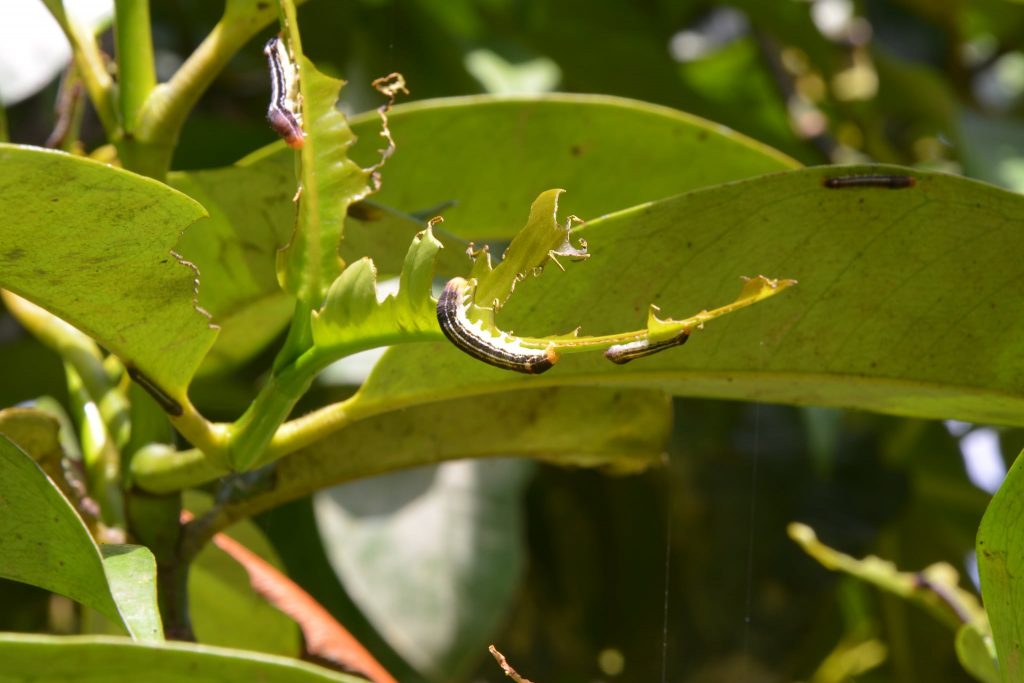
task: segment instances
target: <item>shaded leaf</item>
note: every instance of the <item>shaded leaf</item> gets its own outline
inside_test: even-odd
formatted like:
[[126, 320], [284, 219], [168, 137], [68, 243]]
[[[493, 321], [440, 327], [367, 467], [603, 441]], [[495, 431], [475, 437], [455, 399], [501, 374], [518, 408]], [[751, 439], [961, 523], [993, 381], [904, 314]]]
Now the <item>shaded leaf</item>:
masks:
[[0, 437], [0, 576], [41, 587], [66, 596], [96, 609], [115, 622], [123, 624], [135, 640], [162, 640], [162, 628], [156, 603], [154, 559], [148, 549], [137, 546], [105, 546], [102, 554], [71, 505], [32, 460], [4, 437]]
[[[456, 401], [438, 401], [413, 411], [398, 411], [359, 420], [276, 462], [273, 490], [227, 507], [221, 513], [231, 519], [251, 516], [332, 485], [402, 469], [458, 459], [517, 455], [565, 466], [601, 467], [618, 472], [637, 472], [660, 462], [671, 425], [671, 406], [665, 395], [658, 391], [561, 388], [545, 388], [535, 391], [503, 393]], [[466, 424], [458, 439], [451, 438], [452, 430]], [[473, 426], [487, 425], [486, 431]]]
[[36, 408], [12, 407], [0, 410], [0, 433], [37, 462], [43, 462], [59, 460], [63, 453], [60, 438], [60, 424], [56, 418], [44, 410]]
[[[510, 238], [522, 227], [523, 209], [543, 191], [557, 186], [569, 190], [562, 211], [588, 218], [702, 187], [797, 167], [798, 163], [774, 150], [711, 122], [669, 108], [609, 96], [556, 94], [536, 97], [509, 98], [478, 96], [397, 105], [389, 115], [389, 126], [398, 147], [383, 173], [383, 185], [374, 200], [408, 214], [443, 209], [447, 229], [460, 237]], [[255, 153], [241, 163], [273, 163], [289, 169], [292, 155], [281, 143]], [[352, 130], [363, 139], [376, 140], [379, 121], [375, 111], [352, 118]], [[353, 152], [364, 164], [376, 160], [375, 144], [357, 147]]]
[[179, 683], [186, 680], [195, 683], [235, 683], [239, 681], [260, 681], [266, 683], [361, 683], [364, 679], [332, 672], [326, 669], [292, 659], [178, 642], [143, 644], [117, 637], [64, 637], [12, 634], [0, 634], [0, 659], [3, 663], [6, 680], [39, 683], [69, 683], [83, 680], [83, 674], [89, 675], [90, 679], [107, 683], [136, 682], [144, 671], [145, 680], [155, 683]]
[[38, 149], [0, 145], [0, 204], [4, 217], [0, 254], [0, 284], [66, 320], [139, 369], [169, 395], [181, 401], [191, 377], [216, 335], [207, 318], [194, 308], [196, 273], [172, 256], [171, 251], [181, 231], [203, 215], [202, 206], [156, 181], [79, 157]]
[[1000, 683], [1000, 674], [994, 646], [991, 634], [984, 633], [975, 626], [970, 624], [966, 624], [958, 630], [955, 643], [958, 659], [965, 669], [975, 678], [983, 683]]
[[270, 604], [293, 619], [302, 630], [307, 654], [329, 661], [348, 670], [362, 673], [375, 683], [396, 683], [394, 679], [358, 641], [311, 596], [276, 567], [259, 555], [224, 533], [218, 533], [213, 540], [213, 544], [245, 569], [252, 588]]
[[1024, 459], [1018, 456], [1002, 485], [993, 498], [982, 520], [977, 539], [977, 552], [982, 594], [989, 619], [1004, 683], [1019, 681], [1024, 674], [1024, 591], [1019, 578], [1024, 575], [1024, 540], [1021, 536], [1022, 508], [1024, 504]]
[[[292, 657], [298, 656], [301, 650], [299, 632], [294, 622], [269, 604], [253, 587], [247, 572], [235, 559], [218, 545], [209, 544], [197, 555], [190, 568], [188, 580], [189, 613], [198, 643]], [[222, 536], [251, 548], [250, 552], [272, 567], [281, 567], [281, 561], [265, 536], [251, 521], [243, 520], [231, 526]], [[212, 501], [194, 492], [186, 494], [187, 508], [197, 514], [208, 508]]]
[[[436, 402], [413, 411], [402, 411], [358, 421], [278, 462], [275, 487], [281, 500], [289, 500], [327, 486], [409, 467], [463, 458], [520, 455], [562, 465], [608, 468], [631, 473], [658, 463], [670, 428], [671, 408], [664, 395], [657, 391], [561, 388], [544, 388], [536, 391], [489, 395], [466, 400]], [[452, 430], [466, 424], [458, 439], [451, 438]], [[487, 425], [486, 431], [473, 426]]]
[[275, 262], [277, 251], [288, 242], [295, 220], [295, 207], [292, 201], [296, 186], [292, 168], [259, 165], [250, 167], [235, 166], [212, 170], [170, 173], [168, 180], [170, 185], [201, 203], [209, 213], [183, 235], [175, 248], [183, 257], [196, 265], [200, 273], [199, 303], [222, 330], [200, 369], [202, 373], [228, 369], [246, 360], [263, 348], [288, 324], [294, 307], [294, 298], [282, 291], [278, 283]]
[[431, 680], [444, 681], [457, 679], [477, 661], [506, 612], [524, 565], [520, 495], [529, 471], [528, 464], [518, 461], [480, 462], [466, 461], [404, 471], [355, 483], [317, 494], [314, 509], [331, 565], [362, 612], [397, 652]]

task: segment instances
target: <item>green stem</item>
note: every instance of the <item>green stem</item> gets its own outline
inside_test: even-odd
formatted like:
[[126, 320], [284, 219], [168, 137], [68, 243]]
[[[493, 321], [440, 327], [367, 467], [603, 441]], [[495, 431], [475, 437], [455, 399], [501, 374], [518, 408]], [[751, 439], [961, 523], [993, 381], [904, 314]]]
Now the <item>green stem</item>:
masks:
[[122, 124], [127, 140], [134, 134], [135, 122], [156, 84], [149, 6], [148, 0], [115, 0], [115, 40], [119, 82], [119, 107]]
[[182, 451], [171, 451], [161, 448], [157, 445], [150, 445], [138, 451], [131, 460], [131, 476], [136, 487], [149, 493], [164, 494], [196, 487], [214, 480], [229, 473], [230, 469], [224, 464], [210, 458], [203, 452], [197, 449]]
[[274, 435], [291, 412], [295, 405], [308, 389], [317, 374], [332, 360], [316, 349], [310, 349], [279, 373], [274, 373], [245, 413], [232, 427], [229, 445], [231, 465], [238, 470], [245, 471], [266, 462], [266, 450]]
[[284, 343], [275, 358], [272, 366], [273, 372], [277, 373], [282, 371], [289, 365], [293, 363], [313, 346], [312, 331], [312, 309], [302, 301], [297, 301], [290, 327]]

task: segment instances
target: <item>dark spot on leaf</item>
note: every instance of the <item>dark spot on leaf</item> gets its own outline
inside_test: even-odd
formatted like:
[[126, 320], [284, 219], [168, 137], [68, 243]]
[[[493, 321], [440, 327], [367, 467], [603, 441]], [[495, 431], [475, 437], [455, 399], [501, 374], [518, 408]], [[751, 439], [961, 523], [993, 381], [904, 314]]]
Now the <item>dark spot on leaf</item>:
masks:
[[700, 130], [697, 135], [697, 139], [700, 141], [704, 141], [708, 139], [709, 135], [708, 131], [704, 130]]
[[21, 248], [15, 248], [5, 253], [4, 258], [8, 261], [16, 261], [21, 259], [25, 254], [25, 250]]
[[257, 5], [257, 9], [260, 10], [264, 10], [268, 8], [270, 3], [266, 2], [258, 2]]
[[51, 197], [51, 202], [59, 202], [59, 197], [53, 197], [52, 199]]
[[167, 259], [163, 259], [159, 262], [162, 264], [166, 264], [168, 261]]
[[574, 157], [578, 157], [582, 155], [583, 151], [582, 147], [579, 145], [572, 145], [569, 150], [571, 155]]
[[687, 241], [686, 244], [686, 248], [692, 248], [693, 244], [692, 241]]

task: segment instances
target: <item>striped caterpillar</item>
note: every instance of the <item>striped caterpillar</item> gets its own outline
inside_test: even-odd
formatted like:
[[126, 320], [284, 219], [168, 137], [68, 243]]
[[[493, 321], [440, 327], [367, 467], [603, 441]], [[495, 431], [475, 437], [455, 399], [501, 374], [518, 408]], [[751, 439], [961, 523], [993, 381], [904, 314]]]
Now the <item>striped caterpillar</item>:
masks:
[[604, 353], [605, 357], [614, 363], [622, 365], [639, 358], [655, 354], [668, 348], [683, 345], [689, 338], [689, 331], [684, 331], [676, 336], [662, 341], [652, 343], [645, 339], [622, 344], [617, 344], [610, 347]]
[[170, 396], [147, 376], [132, 365], [127, 365], [127, 372], [129, 377], [133, 380], [154, 399], [159, 406], [168, 414], [175, 417], [180, 417], [184, 411], [180, 403]]
[[519, 339], [502, 331], [494, 334], [484, 329], [482, 323], [471, 321], [466, 314], [471, 290], [475, 285], [475, 281], [457, 277], [448, 282], [438, 300], [437, 309], [437, 318], [442, 331], [455, 346], [472, 357], [496, 367], [528, 374], [539, 374], [549, 370], [560, 357], [553, 345], [544, 349], [533, 349], [524, 347]]
[[264, 50], [269, 66], [271, 86], [271, 98], [266, 117], [269, 124], [285, 141], [292, 149], [299, 149], [303, 146], [305, 134], [302, 127], [302, 120], [299, 108], [298, 75], [297, 67], [290, 57], [286, 44], [278, 36], [274, 36], [266, 44]]
[[902, 189], [913, 187], [916, 183], [916, 179], [910, 176], [896, 175], [864, 175], [860, 176], [853, 176], [833, 177], [824, 179], [823, 184], [825, 188], [834, 189], [867, 188]]

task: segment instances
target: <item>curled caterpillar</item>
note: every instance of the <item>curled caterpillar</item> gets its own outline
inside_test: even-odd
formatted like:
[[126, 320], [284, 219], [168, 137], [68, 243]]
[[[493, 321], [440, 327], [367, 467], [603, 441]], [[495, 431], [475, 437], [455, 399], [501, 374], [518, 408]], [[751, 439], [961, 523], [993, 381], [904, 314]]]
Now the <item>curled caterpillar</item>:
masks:
[[480, 322], [471, 321], [467, 315], [470, 291], [476, 283], [457, 276], [448, 282], [438, 300], [437, 309], [437, 318], [443, 333], [458, 348], [470, 356], [496, 367], [528, 374], [539, 374], [549, 370], [560, 357], [553, 346], [543, 349], [532, 349], [524, 347], [518, 338], [503, 332], [493, 333], [484, 329]]

